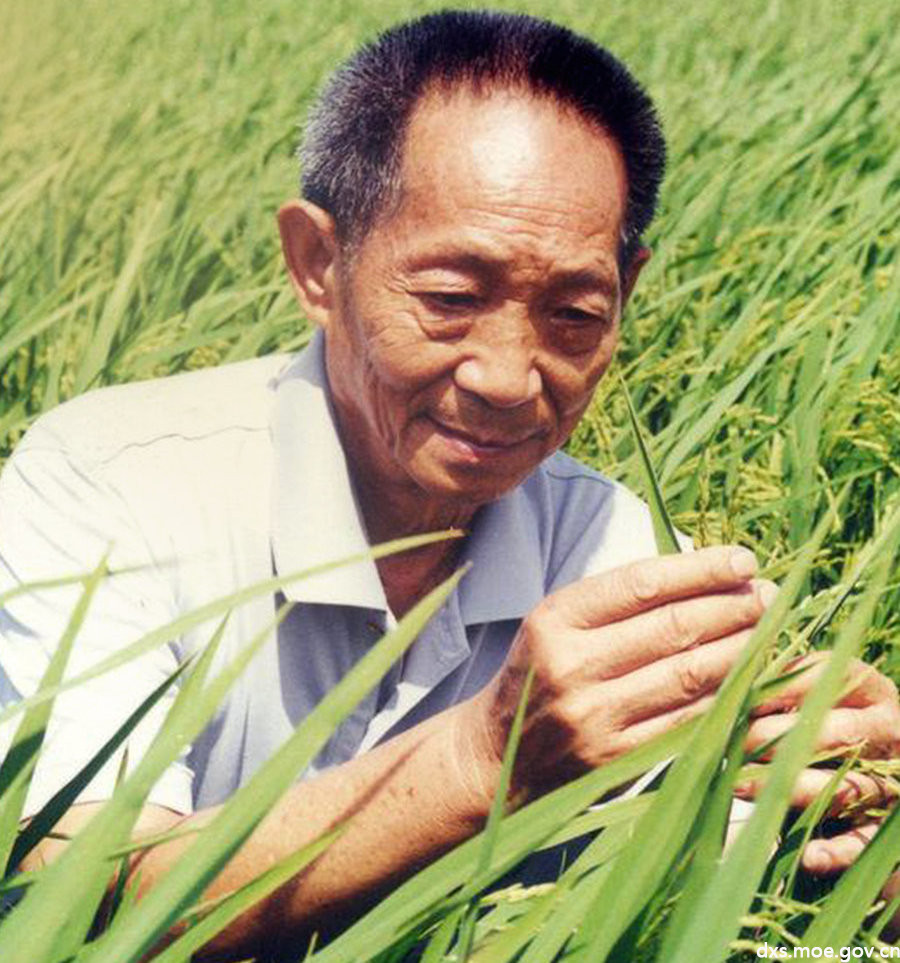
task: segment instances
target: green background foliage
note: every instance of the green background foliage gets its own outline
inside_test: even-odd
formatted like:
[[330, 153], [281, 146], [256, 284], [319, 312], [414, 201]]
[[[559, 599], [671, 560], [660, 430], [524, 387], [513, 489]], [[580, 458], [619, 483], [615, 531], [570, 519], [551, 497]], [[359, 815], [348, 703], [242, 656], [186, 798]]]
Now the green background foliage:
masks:
[[[497, 7], [549, 16], [595, 38], [629, 63], [657, 102], [672, 149], [660, 216], [647, 239], [654, 253], [627, 311], [620, 362], [675, 523], [702, 544], [734, 539], [755, 548], [771, 577], [800, 572], [802, 599], [783, 616], [781, 640], [808, 645], [807, 628], [850, 588], [852, 570], [897, 504], [900, 428], [900, 3], [837, 0], [679, 0], [610, 4], [543, 1]], [[84, 390], [302, 346], [308, 337], [281, 267], [274, 217], [278, 204], [297, 192], [295, 148], [304, 111], [330, 68], [379, 28], [443, 4], [335, 2], [329, 5], [273, 0], [165, 0], [140, 5], [116, 0], [0, 0], [0, 462], [39, 413]], [[626, 407], [615, 378], [608, 378], [569, 444], [573, 454], [639, 489], [644, 485]], [[897, 567], [886, 566], [855, 642], [888, 673], [900, 678], [900, 596]], [[640, 952], [652, 958], [680, 876], [672, 869], [642, 905]], [[804, 912], [784, 903], [753, 904], [757, 922], [803, 930]], [[475, 958], [513, 959], [488, 945], [491, 927], [480, 924], [474, 935]], [[551, 892], [521, 902], [536, 921], [559, 909]], [[810, 559], [800, 559], [818, 524], [822, 538]], [[494, 911], [503, 926], [518, 914], [501, 901]], [[778, 931], [758, 927], [735, 948]], [[601, 859], [583, 877], [616, 869]], [[617, 852], [607, 831], [606, 861]], [[728, 907], [736, 921], [747, 905]]]

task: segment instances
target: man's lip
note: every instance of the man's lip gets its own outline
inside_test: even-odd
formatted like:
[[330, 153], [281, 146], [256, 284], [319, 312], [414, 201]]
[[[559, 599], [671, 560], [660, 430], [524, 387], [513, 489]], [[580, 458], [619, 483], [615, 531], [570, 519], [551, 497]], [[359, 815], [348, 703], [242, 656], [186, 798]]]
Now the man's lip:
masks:
[[433, 416], [428, 416], [430, 421], [441, 431], [456, 437], [469, 444], [483, 448], [512, 448], [534, 439], [539, 433], [536, 429], [527, 433], [512, 437], [506, 436], [478, 435], [445, 422]]

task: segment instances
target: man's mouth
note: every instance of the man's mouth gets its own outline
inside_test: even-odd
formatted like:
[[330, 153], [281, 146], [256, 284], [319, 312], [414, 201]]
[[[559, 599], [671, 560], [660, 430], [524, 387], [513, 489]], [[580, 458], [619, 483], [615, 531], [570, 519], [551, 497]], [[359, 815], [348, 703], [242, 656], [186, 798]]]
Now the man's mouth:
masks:
[[526, 432], [520, 431], [510, 434], [501, 434], [495, 431], [474, 431], [449, 424], [429, 414], [428, 419], [442, 435], [463, 445], [486, 452], [500, 452], [515, 448], [535, 439], [540, 433], [536, 428]]

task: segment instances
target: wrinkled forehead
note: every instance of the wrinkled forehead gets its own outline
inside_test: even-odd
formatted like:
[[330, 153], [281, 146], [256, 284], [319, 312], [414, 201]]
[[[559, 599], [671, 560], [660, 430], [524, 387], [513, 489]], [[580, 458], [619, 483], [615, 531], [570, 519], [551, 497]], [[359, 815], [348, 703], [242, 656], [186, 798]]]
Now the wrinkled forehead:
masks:
[[408, 122], [399, 168], [399, 192], [395, 212], [405, 199], [428, 197], [436, 204], [446, 199], [463, 204], [468, 197], [518, 203], [545, 203], [569, 217], [576, 212], [598, 224], [615, 229], [623, 224], [627, 193], [627, 175], [620, 147], [610, 135], [555, 99], [513, 87], [476, 89], [467, 86], [450, 88], [432, 88], [421, 96]]

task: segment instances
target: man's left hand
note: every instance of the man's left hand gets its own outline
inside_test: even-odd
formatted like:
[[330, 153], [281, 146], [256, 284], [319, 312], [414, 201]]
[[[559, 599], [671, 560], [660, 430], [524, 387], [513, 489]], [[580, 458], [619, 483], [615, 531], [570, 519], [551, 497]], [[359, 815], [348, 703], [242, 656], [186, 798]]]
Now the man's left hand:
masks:
[[[868, 759], [880, 759], [900, 756], [900, 698], [895, 684], [871, 666], [855, 659], [850, 668], [844, 695], [828, 714], [820, 730], [816, 750], [837, 755], [855, 752]], [[821, 676], [829, 653], [815, 653], [793, 664], [791, 670], [803, 669], [777, 695], [757, 708], [749, 730], [746, 748], [751, 752], [759, 750], [787, 732], [796, 721], [798, 708]], [[816, 875], [832, 875], [849, 868], [878, 829], [878, 820], [866, 819], [849, 831], [826, 839], [811, 840], [802, 856], [802, 868]], [[897, 792], [889, 780], [860, 772], [848, 772], [835, 794], [830, 812], [836, 814], [850, 807], [861, 809], [887, 808], [897, 799]], [[809, 768], [802, 771], [794, 787], [791, 803], [794, 808], [805, 808], [825, 789], [834, 774], [828, 770]], [[736, 793], [743, 798], [753, 798], [760, 784], [750, 779], [737, 787]]]

